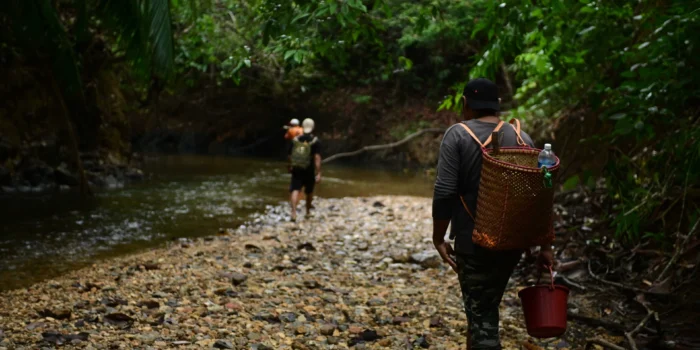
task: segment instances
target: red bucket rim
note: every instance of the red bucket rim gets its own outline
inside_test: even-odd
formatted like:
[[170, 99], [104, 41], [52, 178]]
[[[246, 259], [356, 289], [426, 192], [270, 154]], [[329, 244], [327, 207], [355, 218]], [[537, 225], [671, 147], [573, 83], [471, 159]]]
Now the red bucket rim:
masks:
[[544, 284], [542, 285], [538, 285], [527, 287], [519, 291], [518, 294], [519, 297], [522, 298], [523, 293], [530, 290], [541, 289], [545, 288], [553, 291], [557, 289], [564, 291], [568, 294], [571, 290], [567, 287], [562, 285], [554, 285], [554, 289], [552, 289], [552, 286], [548, 284]]

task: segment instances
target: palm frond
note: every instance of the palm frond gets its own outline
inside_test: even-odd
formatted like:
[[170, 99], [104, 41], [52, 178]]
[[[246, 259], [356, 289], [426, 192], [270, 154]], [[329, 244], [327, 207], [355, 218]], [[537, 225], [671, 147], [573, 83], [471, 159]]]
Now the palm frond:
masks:
[[150, 0], [150, 4], [147, 14], [147, 19], [149, 22], [149, 39], [152, 51], [152, 60], [154, 72], [158, 77], [166, 77], [172, 72], [174, 63], [174, 51], [172, 25], [169, 0]]
[[72, 104], [84, 105], [85, 101], [83, 89], [83, 85], [80, 73], [79, 63], [68, 35], [62, 23], [56, 10], [49, 0], [35, 0], [36, 7], [39, 23], [43, 23], [45, 32], [42, 38], [33, 38], [40, 42], [45, 40], [49, 45], [50, 52], [53, 57], [52, 67], [54, 76], [61, 86], [64, 98]]
[[136, 74], [147, 79], [153, 74], [161, 78], [166, 78], [171, 74], [174, 64], [174, 49], [171, 10], [169, 0], [136, 0], [125, 2], [121, 0], [98, 0], [98, 13], [110, 30], [117, 34], [120, 46], [125, 50], [127, 58]]
[[125, 50], [127, 60], [131, 65], [136, 75], [146, 78], [150, 76], [151, 67], [149, 58], [148, 27], [144, 22], [143, 9], [143, 0], [138, 0], [125, 2], [121, 0], [97, 0], [97, 14], [104, 23], [108, 29], [117, 35], [117, 43], [121, 49]]

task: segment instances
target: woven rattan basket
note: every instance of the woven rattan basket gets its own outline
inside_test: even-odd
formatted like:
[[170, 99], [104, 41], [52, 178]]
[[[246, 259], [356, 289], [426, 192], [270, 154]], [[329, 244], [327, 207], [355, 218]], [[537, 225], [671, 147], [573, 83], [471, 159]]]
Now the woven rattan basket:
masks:
[[[514, 125], [520, 147], [504, 147], [499, 149], [496, 155], [494, 149], [485, 148], [491, 141], [491, 136], [483, 145], [466, 125], [460, 123], [482, 148], [483, 160], [477, 202], [476, 216], [472, 215], [463, 200], [464, 208], [475, 221], [475, 226], [472, 237], [474, 243], [493, 250], [525, 249], [534, 246], [551, 244], [554, 238], [553, 227], [553, 186], [547, 186], [544, 181], [545, 175], [542, 169], [537, 168], [538, 156], [541, 150], [528, 147], [520, 136], [520, 123], [516, 120], [510, 120]], [[559, 160], [557, 157], [556, 164], [547, 169], [555, 178], [559, 168]], [[503, 124], [502, 122], [494, 131], [498, 131]]]

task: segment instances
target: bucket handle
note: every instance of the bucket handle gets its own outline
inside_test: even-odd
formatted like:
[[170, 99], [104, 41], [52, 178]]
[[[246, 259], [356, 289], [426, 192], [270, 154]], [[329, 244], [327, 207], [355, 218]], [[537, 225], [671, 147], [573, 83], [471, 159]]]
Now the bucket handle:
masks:
[[[550, 290], [554, 290], [555, 289], [554, 282], [553, 268], [550, 264], [548, 267], [550, 274], [551, 283], [549, 287], [550, 287]], [[540, 284], [541, 276], [541, 272], [538, 276], [536, 284], [538, 285]]]

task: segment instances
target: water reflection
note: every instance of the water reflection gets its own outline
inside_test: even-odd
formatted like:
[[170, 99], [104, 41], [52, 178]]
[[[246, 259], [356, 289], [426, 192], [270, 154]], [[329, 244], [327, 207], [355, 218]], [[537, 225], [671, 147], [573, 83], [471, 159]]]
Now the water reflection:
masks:
[[[118, 190], [101, 192], [87, 202], [73, 194], [33, 196], [23, 198], [0, 199], [0, 290], [26, 285], [90, 263], [96, 259], [123, 254], [160, 244], [171, 239], [215, 234], [220, 227], [234, 227], [245, 221], [252, 213], [264, 211], [266, 206], [285, 201], [289, 178], [283, 163], [258, 160], [200, 156], [148, 157], [144, 170], [153, 176], [142, 183]], [[323, 184], [317, 188], [317, 195], [324, 197], [363, 196], [390, 194], [430, 196], [432, 183], [423, 175], [368, 169], [325, 167]]]

